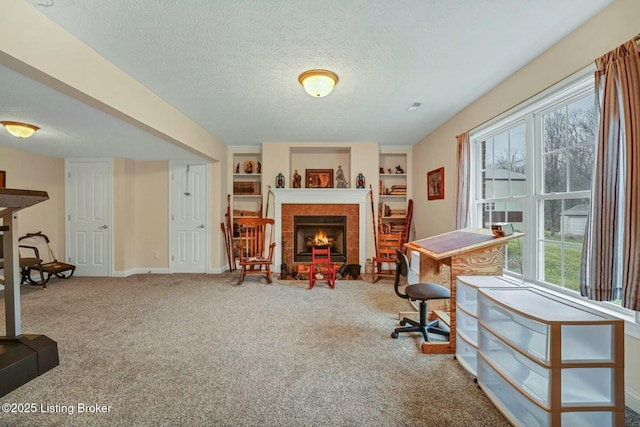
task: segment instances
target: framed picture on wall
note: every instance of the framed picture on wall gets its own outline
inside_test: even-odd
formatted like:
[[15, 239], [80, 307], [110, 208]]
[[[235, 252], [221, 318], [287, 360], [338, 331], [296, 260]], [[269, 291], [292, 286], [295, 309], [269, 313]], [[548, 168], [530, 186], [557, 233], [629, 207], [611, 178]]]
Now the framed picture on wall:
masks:
[[6, 186], [6, 172], [4, 171], [0, 171], [0, 188], [5, 188]]
[[333, 188], [333, 169], [306, 169], [306, 173], [305, 188]]
[[427, 173], [427, 192], [428, 200], [440, 199], [444, 199], [444, 167], [442, 167], [431, 171]]

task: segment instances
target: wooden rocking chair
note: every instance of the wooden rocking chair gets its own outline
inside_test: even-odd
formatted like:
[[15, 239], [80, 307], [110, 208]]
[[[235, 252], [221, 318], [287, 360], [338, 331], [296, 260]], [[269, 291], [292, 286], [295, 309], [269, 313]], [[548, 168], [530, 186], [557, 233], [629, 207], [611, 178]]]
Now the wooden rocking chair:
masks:
[[242, 283], [246, 274], [265, 274], [268, 283], [272, 283], [271, 274], [271, 265], [273, 261], [273, 255], [276, 244], [273, 240], [273, 230], [274, 220], [269, 218], [242, 218], [237, 220], [240, 235], [239, 240], [236, 246], [237, 250], [237, 256], [241, 270], [238, 284]]
[[377, 252], [372, 261], [373, 266], [372, 277], [372, 282], [374, 283], [382, 277], [395, 278], [396, 274], [395, 270], [396, 258], [396, 250], [402, 250], [402, 245], [403, 235], [399, 233], [389, 234], [380, 233], [378, 235]]

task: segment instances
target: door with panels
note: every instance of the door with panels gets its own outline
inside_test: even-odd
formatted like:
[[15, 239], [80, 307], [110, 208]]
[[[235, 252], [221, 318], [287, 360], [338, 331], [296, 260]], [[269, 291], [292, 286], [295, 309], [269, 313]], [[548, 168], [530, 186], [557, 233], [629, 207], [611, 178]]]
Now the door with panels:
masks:
[[172, 272], [177, 273], [206, 273], [208, 223], [206, 212], [207, 200], [207, 172], [205, 164], [182, 163], [172, 163], [171, 168], [171, 244], [171, 256]]
[[109, 160], [79, 160], [66, 162], [66, 181], [67, 217], [68, 229], [67, 261], [76, 266], [76, 276], [111, 276], [111, 164]]

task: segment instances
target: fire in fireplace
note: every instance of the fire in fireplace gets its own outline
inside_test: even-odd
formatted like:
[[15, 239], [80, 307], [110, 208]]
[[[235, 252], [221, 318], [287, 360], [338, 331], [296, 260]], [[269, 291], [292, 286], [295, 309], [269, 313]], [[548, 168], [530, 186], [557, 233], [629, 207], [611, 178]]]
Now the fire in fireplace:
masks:
[[294, 262], [310, 262], [313, 247], [324, 247], [329, 246], [331, 250], [331, 259], [335, 262], [346, 262], [346, 241], [347, 237], [346, 228], [346, 216], [326, 216], [304, 215], [296, 215], [294, 218]]

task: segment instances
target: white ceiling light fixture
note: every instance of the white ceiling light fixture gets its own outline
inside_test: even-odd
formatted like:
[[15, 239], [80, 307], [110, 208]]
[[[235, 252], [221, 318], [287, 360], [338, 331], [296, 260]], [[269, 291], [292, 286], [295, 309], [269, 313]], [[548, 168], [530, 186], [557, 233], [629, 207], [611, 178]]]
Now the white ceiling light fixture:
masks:
[[314, 97], [324, 97], [330, 93], [339, 80], [337, 75], [332, 71], [321, 69], [314, 69], [303, 72], [298, 79], [308, 94]]
[[25, 123], [12, 121], [0, 121], [0, 122], [10, 134], [16, 137], [21, 138], [27, 138], [33, 135], [39, 128], [37, 126]]

